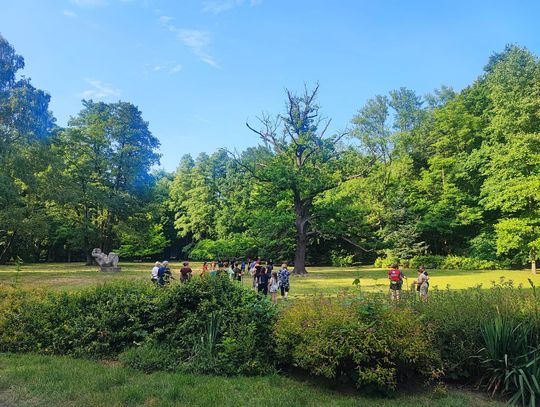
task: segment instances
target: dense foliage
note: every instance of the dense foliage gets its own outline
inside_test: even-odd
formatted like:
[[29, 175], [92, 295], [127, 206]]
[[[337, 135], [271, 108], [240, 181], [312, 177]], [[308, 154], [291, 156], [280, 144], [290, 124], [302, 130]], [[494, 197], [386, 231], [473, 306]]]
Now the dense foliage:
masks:
[[421, 375], [424, 380], [437, 379], [442, 373], [442, 365], [438, 350], [434, 345], [433, 335], [429, 326], [417, 323], [417, 318], [410, 309], [397, 310], [382, 300], [369, 302], [356, 300], [339, 301], [321, 297], [299, 303], [285, 310], [280, 316], [276, 325], [275, 335], [279, 360], [282, 365], [302, 368], [315, 375], [355, 384], [359, 388], [370, 389], [385, 393], [395, 390], [398, 384]]
[[249, 374], [264, 372], [272, 368], [272, 351], [257, 351], [270, 337], [275, 311], [266, 299], [231, 282], [226, 278], [196, 278], [185, 284], [177, 284], [166, 289], [159, 289], [148, 283], [112, 284], [89, 289], [76, 293], [55, 293], [40, 291], [7, 290], [0, 295], [0, 351], [33, 352], [74, 355], [84, 357], [114, 357], [121, 353], [128, 364], [146, 371], [178, 367], [204, 373]]
[[158, 144], [136, 106], [126, 102], [108, 103], [84, 101], [82, 109], [63, 129], [57, 126], [48, 108], [49, 96], [19, 74], [25, 63], [4, 38], [0, 37], [0, 263], [12, 260], [63, 260], [87, 258], [92, 247], [118, 251], [126, 258], [171, 257], [235, 257], [251, 255], [294, 261], [302, 272], [303, 262], [340, 264], [397, 260], [404, 262], [426, 255], [473, 259], [467, 265], [525, 265], [536, 260], [540, 242], [540, 137], [540, 64], [537, 57], [524, 48], [512, 45], [491, 57], [479, 78], [460, 92], [444, 87], [423, 97], [404, 87], [372, 98], [359, 108], [346, 131], [332, 133], [317, 100], [318, 86], [299, 94], [288, 91], [284, 114], [260, 116], [260, 123], [247, 122], [262, 144], [237, 153], [220, 150], [215, 153], [181, 157], [176, 173], [152, 172], [159, 159]]

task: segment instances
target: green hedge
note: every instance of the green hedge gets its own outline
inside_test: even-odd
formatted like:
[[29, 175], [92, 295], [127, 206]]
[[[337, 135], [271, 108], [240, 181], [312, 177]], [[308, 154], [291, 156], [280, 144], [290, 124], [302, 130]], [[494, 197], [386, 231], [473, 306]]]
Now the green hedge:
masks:
[[408, 268], [417, 268], [421, 265], [423, 265], [428, 269], [464, 270], [491, 270], [504, 268], [508, 268], [508, 264], [504, 262], [499, 262], [491, 260], [485, 260], [467, 257], [457, 256], [447, 256], [425, 255], [423, 256], [416, 256], [410, 259], [386, 258], [377, 258], [375, 262], [375, 267], [382, 268], [389, 267], [393, 264], [398, 263], [403, 267]]
[[299, 302], [288, 308], [281, 314], [276, 325], [275, 334], [279, 362], [284, 366], [292, 365], [305, 370], [314, 375], [352, 383], [359, 388], [370, 389], [385, 393], [393, 392], [401, 381], [417, 376], [427, 379], [437, 378], [441, 374], [442, 363], [429, 325], [418, 323], [416, 317], [410, 309], [399, 309], [382, 302], [366, 302], [359, 300], [343, 300], [318, 297]]
[[[224, 278], [194, 278], [190, 282], [160, 289], [144, 283], [118, 283], [100, 286], [77, 293], [58, 293], [39, 291], [7, 291], [0, 293], [0, 352], [36, 352], [101, 358], [114, 357], [130, 348], [151, 342], [168, 349], [174, 349], [177, 358], [185, 368], [215, 373], [238, 374], [260, 373], [272, 368], [272, 352], [257, 352], [260, 342], [270, 337], [275, 311], [268, 300]], [[211, 361], [201, 361], [201, 354], [194, 354], [206, 336], [210, 315], [220, 315], [220, 324], [215, 335], [212, 354], [206, 355]], [[215, 369], [207, 369], [211, 364]]]

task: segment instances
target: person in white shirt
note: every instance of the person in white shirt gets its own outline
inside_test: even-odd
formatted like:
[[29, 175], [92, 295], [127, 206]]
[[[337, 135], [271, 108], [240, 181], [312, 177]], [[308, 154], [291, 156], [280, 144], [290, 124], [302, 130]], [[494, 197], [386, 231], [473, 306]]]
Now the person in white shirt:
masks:
[[157, 284], [158, 280], [158, 276], [159, 268], [163, 265], [159, 262], [155, 262], [155, 264], [151, 272], [151, 281], [156, 284]]

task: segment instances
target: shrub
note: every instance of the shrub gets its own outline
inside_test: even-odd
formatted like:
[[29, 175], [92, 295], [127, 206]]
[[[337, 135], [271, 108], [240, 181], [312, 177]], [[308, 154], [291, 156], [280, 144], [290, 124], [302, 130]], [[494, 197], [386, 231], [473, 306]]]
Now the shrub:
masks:
[[396, 257], [378, 257], [375, 261], [375, 267], [382, 268], [387, 268], [394, 264], [398, 264], [400, 263], [400, 259]]
[[332, 266], [339, 267], [349, 267], [353, 265], [354, 263], [354, 254], [348, 254], [344, 251], [340, 251], [334, 250], [330, 253], [331, 262]]
[[[272, 352], [255, 352], [262, 342], [271, 350], [271, 332], [275, 311], [267, 299], [224, 278], [195, 278], [184, 284], [178, 284], [162, 289], [154, 287], [148, 283], [116, 283], [85, 290], [79, 293], [48, 293], [41, 291], [30, 292], [13, 290], [0, 296], [0, 351], [22, 352], [27, 351], [97, 357], [114, 357], [134, 345], [143, 344], [142, 350], [131, 350], [126, 357], [143, 366], [146, 359], [152, 361], [160, 347], [173, 349], [187, 369], [216, 373], [237, 374], [255, 374], [272, 368]], [[218, 362], [211, 365], [212, 360], [201, 358], [201, 353], [196, 352], [207, 331], [208, 321], [215, 312], [221, 314], [221, 321], [215, 335], [215, 351], [212, 355]], [[157, 343], [154, 349], [145, 342]]]
[[132, 347], [119, 354], [119, 359], [124, 365], [141, 371], [147, 373], [158, 371], [173, 371], [177, 370], [180, 364], [180, 360], [174, 349], [167, 345], [154, 342], [145, 342], [142, 346]]
[[282, 365], [292, 365], [306, 370], [311, 374], [354, 383], [358, 388], [367, 388], [386, 393], [393, 391], [402, 378], [414, 375], [421, 375], [427, 378], [441, 366], [437, 351], [433, 347], [429, 328], [418, 323], [412, 312], [408, 310], [396, 311], [379, 303], [365, 304], [355, 301], [348, 303], [321, 297], [297, 303], [283, 311], [276, 324], [275, 333], [278, 359]]
[[464, 290], [433, 290], [428, 303], [415, 303], [414, 307], [425, 321], [430, 321], [436, 341], [436, 347], [440, 350], [447, 379], [463, 381], [478, 378], [481, 374], [476, 356], [484, 344], [481, 328], [499, 313], [518, 322], [530, 319], [534, 314], [535, 305], [538, 301], [519, 288], [515, 288], [511, 281], [502, 281], [488, 289], [477, 288]]
[[409, 266], [412, 268], [417, 268], [422, 265], [429, 269], [465, 270], [487, 270], [500, 268], [501, 264], [493, 260], [485, 260], [467, 257], [455, 256], [443, 256], [427, 255], [425, 256], [417, 256], [410, 259]]

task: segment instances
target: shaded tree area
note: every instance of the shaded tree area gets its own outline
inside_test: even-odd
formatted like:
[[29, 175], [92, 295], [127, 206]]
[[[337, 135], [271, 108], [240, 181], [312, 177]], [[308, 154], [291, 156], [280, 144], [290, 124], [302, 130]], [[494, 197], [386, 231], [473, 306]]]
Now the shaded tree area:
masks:
[[336, 132], [318, 104], [319, 86], [298, 93], [286, 91], [284, 113], [273, 115], [265, 114], [247, 123], [257, 145], [236, 153], [225, 149], [181, 158], [175, 174], [154, 170], [159, 162], [159, 143], [138, 108], [129, 102], [104, 103], [87, 100], [65, 128], [58, 127], [48, 107], [50, 96], [21, 75], [25, 60], [0, 36], [0, 264], [20, 257], [27, 261], [87, 260], [92, 247], [118, 251], [125, 259], [176, 258], [208, 259], [255, 256], [294, 263], [296, 273], [306, 273], [306, 265], [368, 263], [379, 257], [402, 260], [425, 254], [465, 256], [535, 267], [540, 245], [540, 65], [537, 57], [524, 48], [512, 44], [490, 58], [482, 74], [472, 84], [459, 92], [445, 86], [424, 97], [405, 87], [375, 96], [362, 105], [342, 132]]

